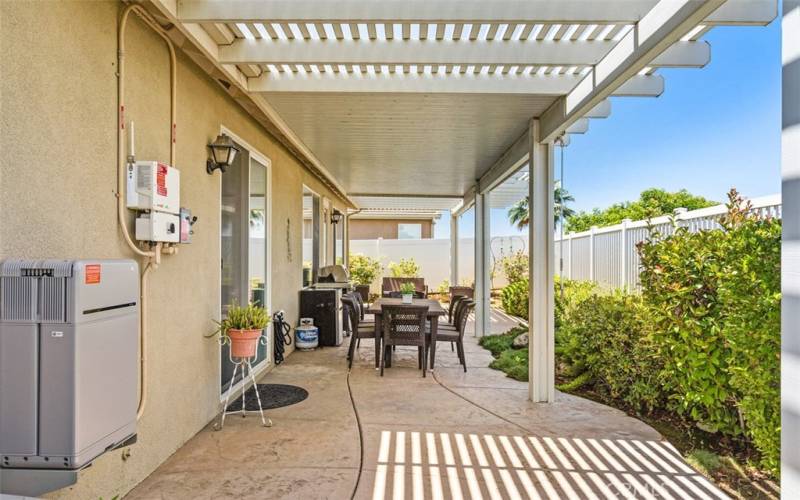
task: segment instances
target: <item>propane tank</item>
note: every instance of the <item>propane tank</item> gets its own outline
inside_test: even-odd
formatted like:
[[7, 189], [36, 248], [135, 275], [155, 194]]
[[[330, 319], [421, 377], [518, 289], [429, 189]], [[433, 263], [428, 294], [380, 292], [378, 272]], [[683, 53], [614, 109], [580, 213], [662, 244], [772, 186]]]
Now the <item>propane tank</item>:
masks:
[[313, 350], [319, 346], [319, 329], [313, 323], [313, 318], [300, 318], [300, 325], [295, 330], [295, 344], [296, 348], [305, 351]]

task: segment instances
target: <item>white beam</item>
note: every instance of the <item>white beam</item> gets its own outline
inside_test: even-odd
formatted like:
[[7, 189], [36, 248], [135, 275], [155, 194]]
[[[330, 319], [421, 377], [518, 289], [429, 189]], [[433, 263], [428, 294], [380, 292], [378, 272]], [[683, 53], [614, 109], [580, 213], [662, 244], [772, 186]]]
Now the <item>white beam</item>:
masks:
[[[595, 24], [614, 23], [636, 23], [656, 4], [656, 0], [460, 0], [341, 0], [336, 2], [325, 0], [240, 0], [233, 2], [214, 0], [178, 0], [178, 16], [182, 22], [256, 22], [269, 20], [275, 22], [362, 22], [369, 21], [388, 22], [461, 23], [473, 21], [496, 22], [506, 21], [525, 22], [590, 23]], [[777, 16], [777, 0], [729, 0], [726, 5], [705, 20], [706, 24], [767, 24]]]
[[608, 99], [606, 99], [597, 104], [597, 105], [584, 115], [585, 118], [608, 118], [611, 113], [611, 101]]
[[583, 134], [588, 131], [589, 123], [589, 118], [581, 118], [577, 120], [565, 130], [565, 133], [570, 134]]
[[248, 79], [248, 90], [252, 92], [327, 92], [350, 93], [356, 92], [371, 93], [381, 92], [398, 93], [425, 93], [532, 94], [561, 96], [569, 92], [582, 78], [578, 75], [532, 75], [460, 74], [455, 72], [450, 74], [388, 73], [371, 74], [351, 73], [302, 73], [282, 73], [264, 72], [259, 77]]
[[630, 79], [623, 83], [613, 92], [612, 96], [623, 97], [657, 97], [663, 94], [665, 87], [664, 76], [655, 75], [638, 75]]
[[711, 45], [704, 41], [680, 41], [675, 43], [650, 62], [649, 66], [656, 67], [691, 67], [698, 68], [703, 67], [709, 63], [711, 58]]
[[302, 39], [287, 40], [263, 38], [259, 39], [237, 39], [233, 44], [219, 47], [220, 62], [236, 64], [248, 63], [259, 64], [363, 64], [418, 65], [422, 64], [519, 65], [592, 65], [597, 63], [616, 45], [615, 41], [497, 41], [475, 40], [443, 41], [434, 39], [418, 40], [395, 38], [391, 40], [378, 40], [362, 39], [354, 40], [330, 38], [324, 40]]
[[540, 142], [540, 120], [530, 120], [529, 137], [531, 163], [528, 187], [528, 195], [530, 200], [529, 247], [529, 396], [532, 402], [553, 402], [555, 397], [554, 310], [554, 200], [553, 145]]
[[[418, 40], [373, 40], [361, 38], [357, 40], [336, 39], [314, 40], [286, 40], [263, 38], [259, 39], [239, 39], [228, 45], [220, 46], [219, 57], [223, 63], [236, 64], [319, 64], [428, 65], [437, 66], [441, 64], [522, 66], [535, 65], [585, 66], [598, 63], [615, 45], [615, 41], [493, 41], [477, 40], [443, 41], [434, 39]], [[710, 61], [710, 45], [703, 41], [678, 41], [650, 62], [651, 67], [702, 67]]]
[[452, 213], [450, 217], [450, 282], [451, 286], [457, 286], [459, 282], [459, 233], [458, 235], [459, 217]]
[[491, 277], [490, 273], [491, 269], [491, 260], [490, 241], [491, 237], [490, 224], [490, 212], [489, 193], [475, 195], [475, 212], [474, 216], [475, 224], [474, 252], [475, 264], [475, 299], [476, 303], [475, 314], [475, 336], [480, 337], [491, 334], [490, 313]]
[[567, 95], [552, 105], [542, 116], [542, 137], [545, 142], [550, 142], [560, 135], [569, 126], [645, 67], [720, 6], [726, 0], [661, 0], [593, 69], [580, 84]]

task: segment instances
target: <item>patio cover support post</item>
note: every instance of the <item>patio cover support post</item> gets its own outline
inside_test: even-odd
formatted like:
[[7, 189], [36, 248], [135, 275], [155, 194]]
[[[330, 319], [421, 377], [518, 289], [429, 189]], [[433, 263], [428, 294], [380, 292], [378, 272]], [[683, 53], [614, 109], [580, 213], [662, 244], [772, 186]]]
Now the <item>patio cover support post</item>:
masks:
[[459, 278], [458, 274], [459, 258], [459, 242], [458, 227], [459, 217], [455, 214], [451, 214], [450, 219], [450, 282], [451, 286], [457, 286]]
[[783, 228], [782, 253], [782, 349], [781, 398], [782, 404], [781, 489], [783, 498], [800, 498], [800, 451], [797, 446], [800, 441], [800, 392], [796, 389], [800, 383], [800, 0], [784, 0], [782, 27], [783, 88], [782, 170]]
[[475, 336], [480, 337], [491, 333], [490, 324], [490, 299], [491, 287], [490, 270], [491, 266], [490, 235], [490, 214], [489, 193], [476, 194], [475, 199], [475, 298], [476, 305], [475, 312]]
[[529, 128], [530, 153], [529, 178], [528, 188], [530, 219], [528, 227], [529, 235], [529, 389], [529, 399], [534, 402], [553, 402], [555, 397], [554, 374], [555, 369], [554, 350], [554, 272], [555, 268], [554, 215], [554, 182], [553, 145], [540, 142], [540, 123], [538, 119], [532, 119]]

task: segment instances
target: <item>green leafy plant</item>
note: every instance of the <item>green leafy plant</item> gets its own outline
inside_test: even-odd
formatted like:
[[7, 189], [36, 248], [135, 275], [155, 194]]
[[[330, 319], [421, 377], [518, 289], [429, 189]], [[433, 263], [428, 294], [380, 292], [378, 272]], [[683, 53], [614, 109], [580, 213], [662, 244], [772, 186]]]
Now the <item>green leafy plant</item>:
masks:
[[360, 254], [351, 254], [349, 257], [348, 271], [352, 282], [357, 285], [371, 285], [382, 270], [379, 260]]
[[[556, 349], [561, 362], [569, 365], [571, 375], [583, 377], [581, 385], [589, 383], [599, 390], [607, 393], [610, 398], [621, 400], [639, 411], [649, 412], [663, 402], [659, 379], [662, 362], [650, 339], [650, 325], [641, 296], [622, 292], [592, 295], [580, 302], [580, 306], [570, 310], [567, 319], [562, 319], [561, 327], [556, 334]], [[591, 373], [591, 377], [585, 376], [585, 372]]]
[[511, 283], [501, 290], [501, 304], [506, 313], [519, 317], [527, 318], [528, 314], [528, 279], [522, 279]]
[[413, 283], [409, 282], [404, 282], [406, 283], [401, 283], [399, 287], [400, 291], [403, 295], [407, 295], [412, 294], [416, 291], [416, 289]]
[[680, 227], [667, 237], [656, 234], [640, 246], [643, 296], [654, 325], [653, 338], [665, 363], [660, 377], [664, 388], [669, 395], [672, 408], [695, 421], [705, 429], [735, 436], [745, 434], [762, 453], [762, 466], [777, 474], [779, 469], [780, 409], [780, 261], [781, 221], [755, 216], [736, 191], [729, 192], [728, 212], [720, 222], [723, 230], [692, 233]]
[[218, 335], [226, 337], [230, 330], [263, 330], [271, 321], [270, 317], [266, 309], [252, 303], [248, 303], [248, 305], [244, 307], [232, 304], [228, 307], [226, 317], [221, 321], [214, 321], [218, 328], [206, 337]]
[[401, 259], [398, 263], [390, 262], [388, 266], [392, 277], [419, 277], [421, 270], [421, 268], [412, 257], [408, 259]]
[[450, 285], [449, 280], [443, 280], [436, 289], [437, 293], [443, 296], [447, 295], [449, 292]]

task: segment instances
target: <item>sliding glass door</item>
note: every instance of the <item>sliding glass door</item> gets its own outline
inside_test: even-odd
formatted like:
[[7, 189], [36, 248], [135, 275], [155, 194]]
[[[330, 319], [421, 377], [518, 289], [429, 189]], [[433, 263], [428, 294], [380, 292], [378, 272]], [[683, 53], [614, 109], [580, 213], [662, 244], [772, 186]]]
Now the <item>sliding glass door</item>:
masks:
[[[248, 301], [268, 308], [268, 222], [268, 166], [257, 159], [244, 147], [238, 144], [240, 151], [234, 162], [222, 176], [221, 209], [221, 311], [223, 319], [231, 305], [246, 305]], [[233, 366], [229, 359], [229, 350], [227, 345], [221, 348], [221, 393], [227, 389], [233, 372]], [[269, 346], [260, 345], [256, 367], [268, 361]], [[237, 373], [237, 382], [241, 377]]]

